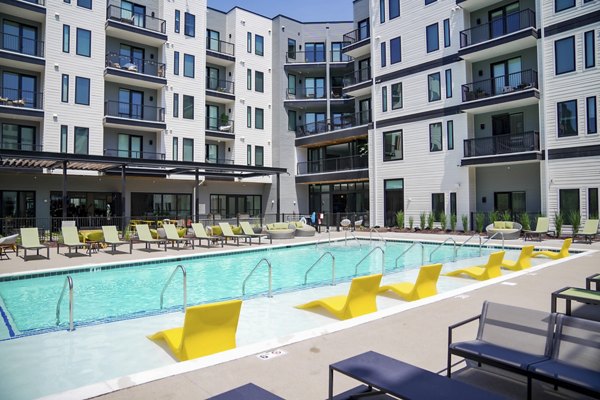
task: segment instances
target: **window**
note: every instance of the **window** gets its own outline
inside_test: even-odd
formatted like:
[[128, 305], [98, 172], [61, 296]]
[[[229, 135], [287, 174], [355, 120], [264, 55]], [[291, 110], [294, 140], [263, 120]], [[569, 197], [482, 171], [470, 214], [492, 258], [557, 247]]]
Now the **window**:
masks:
[[247, 165], [252, 165], [252, 147], [251, 145], [247, 145]]
[[402, 83], [391, 84], [392, 107], [393, 111], [395, 109], [399, 109], [403, 107], [403, 102]]
[[258, 55], [263, 56], [264, 54], [264, 39], [263, 37], [259, 35], [255, 35], [255, 54]]
[[446, 98], [451, 98], [452, 96], [452, 71], [451, 69], [447, 69], [446, 71], [445, 69], [445, 74], [446, 94]]
[[184, 66], [183, 75], [186, 77], [194, 78], [195, 74], [195, 57], [194, 55], [184, 54]]
[[443, 147], [442, 146], [442, 123], [434, 123], [429, 125], [430, 148], [430, 152], [442, 151]]
[[183, 96], [183, 118], [186, 119], [194, 119], [194, 96], [184, 95]]
[[65, 74], [62, 74], [62, 82], [61, 97], [61, 101], [64, 102], [68, 102], [69, 100], [69, 75]]
[[397, 131], [389, 132], [383, 132], [383, 161], [403, 160], [403, 146], [402, 129]]
[[293, 39], [288, 39], [287, 55], [287, 59], [294, 60], [296, 59], [296, 41]]
[[396, 224], [396, 215], [398, 211], [404, 211], [404, 196], [403, 179], [396, 179], [392, 180], [384, 180], [384, 198], [385, 226], [392, 226]]
[[66, 125], [61, 125], [60, 147], [60, 152], [63, 153], [67, 153], [68, 149], [68, 126]]
[[380, 23], [384, 23], [385, 21], [385, 0], [380, 0], [379, 3], [380, 22]]
[[77, 5], [81, 7], [87, 8], [88, 9], [92, 9], [92, 0], [77, 0]]
[[390, 40], [390, 63], [393, 64], [397, 63], [401, 61], [401, 39], [402, 38], [398, 37]]
[[76, 54], [89, 57], [91, 56], [91, 31], [79, 28], [76, 28]]
[[437, 1], [438, 0], [425, 0], [425, 5], [428, 5], [433, 3]]
[[188, 161], [193, 162], [194, 160], [194, 140], [189, 138], [184, 138], [183, 141], [183, 161]]
[[398, 0], [389, 0], [389, 18], [390, 20], [395, 18], [399, 16], [400, 14], [400, 1]]
[[575, 70], [575, 40], [574, 36], [573, 36], [555, 41], [555, 71], [556, 75], [557, 75], [573, 71]]
[[446, 18], [443, 22], [444, 34], [444, 47], [450, 47], [451, 45], [451, 37], [450, 24], [450, 20]]
[[563, 137], [574, 136], [578, 135], [577, 122], [577, 100], [571, 100], [569, 101], [561, 102], [557, 103], [557, 115], [558, 137]]
[[173, 137], [172, 146], [172, 160], [177, 161], [178, 159], [179, 148], [178, 143], [178, 139], [177, 137]]
[[450, 214], [456, 216], [457, 214], [457, 199], [456, 192], [451, 192], [450, 195]]
[[74, 144], [74, 154], [89, 154], [89, 128], [75, 127]]
[[175, 117], [175, 118], [179, 117], [179, 95], [178, 93], [174, 93], [173, 96], [173, 117]]
[[585, 68], [590, 68], [595, 66], [595, 50], [594, 35], [594, 31], [589, 31], [584, 33], [584, 44], [585, 64]]
[[597, 113], [596, 100], [596, 96], [586, 97], [586, 110], [587, 134], [593, 134], [597, 133]]
[[512, 213], [513, 215], [517, 215], [522, 213], [526, 211], [526, 193], [523, 191], [516, 191], [512, 192], [494, 192], [494, 209], [502, 213], [507, 211]]
[[289, 74], [288, 77], [288, 94], [294, 96], [296, 95], [296, 76], [291, 74]]
[[292, 110], [288, 110], [288, 130], [291, 131], [296, 131], [297, 127], [297, 123], [296, 121], [297, 115], [296, 111]]
[[573, 7], [575, 6], [575, 0], [555, 0], [555, 12], [559, 12]]
[[441, 99], [440, 77], [440, 73], [436, 73], [428, 75], [428, 98], [429, 102], [436, 101]]
[[579, 189], [559, 189], [559, 210], [562, 215], [565, 216], [572, 212], [580, 212], [580, 193]]
[[263, 72], [255, 71], [255, 91], [260, 92], [264, 92], [264, 76]]
[[174, 75], [179, 75], [179, 53], [180, 52], [176, 51], [174, 53]]
[[250, 128], [252, 127], [252, 108], [249, 106], [247, 106], [247, 127]]
[[350, 57], [342, 53], [342, 49], [343, 43], [341, 42], [332, 42], [331, 45], [331, 61], [334, 62], [346, 62], [350, 61]]
[[75, 104], [90, 105], [90, 78], [76, 77], [75, 98]]
[[264, 129], [264, 110], [260, 108], [255, 108], [255, 128], [258, 129]]
[[248, 53], [252, 53], [252, 34], [251, 32], [247, 32], [247, 51]]
[[388, 107], [387, 96], [387, 88], [388, 87], [384, 86], [382, 88], [382, 112], [386, 112]]
[[184, 33], [186, 36], [195, 37], [195, 15], [186, 12], [184, 16]]
[[454, 148], [454, 141], [453, 126], [453, 122], [454, 121], [451, 120], [447, 121], [447, 136], [448, 150], [453, 150]]
[[439, 49], [439, 38], [438, 23], [436, 23], [426, 27], [426, 37], [427, 53], [435, 51]]
[[180, 10], [175, 10], [174, 32], [176, 33], [180, 33]]
[[2, 126], [0, 148], [6, 149], [25, 150], [31, 151], [36, 150], [35, 141], [36, 143], [36, 128], [33, 126], [20, 125], [3, 123]]
[[444, 193], [432, 193], [432, 213], [436, 222], [440, 220], [440, 215], [444, 213], [445, 211], [444, 197]]
[[325, 55], [325, 44], [321, 42], [315, 43], [305, 43], [305, 62], [326, 62]]
[[599, 215], [598, 190], [598, 188], [589, 188], [588, 191], [588, 218], [595, 219], [597, 219]]
[[255, 166], [264, 166], [264, 147], [262, 146], [255, 146]]
[[385, 67], [386, 65], [386, 57], [387, 59], [386, 52], [386, 44], [387, 43], [383, 42], [381, 44], [381, 52], [380, 50], [381, 56], [381, 67]]
[[361, 41], [365, 39], [370, 37], [369, 19], [365, 19], [358, 22], [358, 41]]
[[63, 25], [63, 47], [62, 51], [66, 53], [70, 53], [70, 26], [68, 25]]

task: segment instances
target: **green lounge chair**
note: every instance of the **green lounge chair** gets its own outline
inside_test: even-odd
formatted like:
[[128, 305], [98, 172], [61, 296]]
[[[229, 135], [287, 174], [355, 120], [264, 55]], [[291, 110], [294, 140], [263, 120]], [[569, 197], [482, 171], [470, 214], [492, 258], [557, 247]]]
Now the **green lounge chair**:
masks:
[[[84, 243], [79, 240], [79, 234], [77, 228], [74, 226], [62, 226], [61, 231], [63, 238], [63, 246], [66, 246], [68, 248], [68, 252], [71, 253], [73, 248], [75, 248], [75, 253], [79, 253], [77, 251], [78, 248], [86, 248], [89, 257], [91, 254], [91, 247], [90, 243]], [[57, 245], [57, 254], [59, 254], [60, 242]]]
[[112, 226], [102, 226], [103, 237], [104, 237], [103, 243], [112, 247], [113, 255], [116, 251], [116, 247], [120, 245], [129, 244], [129, 253], [132, 253], [132, 241], [121, 241], [119, 238], [118, 232], [115, 225]]
[[272, 244], [272, 238], [270, 235], [264, 234], [255, 234], [252, 228], [248, 222], [240, 222], [240, 226], [242, 229], [243, 234], [248, 236], [251, 238], [258, 238], [258, 241], [260, 245], [261, 243], [261, 238], [265, 237], [269, 239], [271, 244]]
[[[219, 223], [220, 229], [221, 227], [223, 237], [225, 238], [227, 244], [229, 239], [233, 239], [239, 247], [239, 240], [243, 238], [246, 243], [250, 237], [246, 235], [238, 235], [234, 234], [230, 224], [226, 222], [224, 223]], [[250, 240], [249, 244], [253, 243]]]
[[21, 244], [17, 246], [17, 251], [16, 255], [18, 256], [19, 247], [24, 250], [23, 257], [24, 261], [27, 261], [27, 250], [36, 250], [37, 255], [39, 256], [39, 250], [45, 248], [47, 251], [47, 259], [49, 259], [49, 247], [46, 245], [42, 245], [39, 240], [38, 228], [20, 228], [21, 240]]
[[525, 242], [529, 237], [529, 240], [532, 240], [535, 235], [540, 242], [542, 238], [542, 235], [546, 234], [546, 235], [550, 233], [549, 228], [549, 217], [538, 217], [535, 230], [523, 230]]
[[187, 238], [183, 238], [179, 237], [179, 235], [175, 225], [173, 224], [164, 224], [163, 229], [165, 230], [166, 238], [167, 242], [171, 243], [172, 248], [175, 248], [175, 242], [177, 245], [177, 249], [180, 249], [179, 244], [184, 243], [189, 246], [190, 242], [193, 250], [194, 246], [192, 239]]
[[220, 236], [208, 235], [202, 223], [192, 223], [191, 225], [194, 233], [192, 240], [198, 240], [200, 246], [202, 244], [202, 240], [206, 240], [209, 248], [212, 242], [220, 242], [223, 248], [224, 238]]
[[579, 236], [583, 237], [585, 243], [591, 244], [593, 240], [596, 236], [598, 232], [599, 223], [599, 219], [588, 219], [585, 223], [583, 229], [579, 232], [574, 235], [573, 240]]
[[139, 224], [135, 226], [138, 234], [138, 239], [145, 244], [145, 249], [150, 251], [151, 244], [157, 244], [160, 249], [161, 243], [164, 247], [164, 250], [167, 251], [167, 241], [163, 239], [154, 239], [152, 236], [148, 225], [144, 224]]

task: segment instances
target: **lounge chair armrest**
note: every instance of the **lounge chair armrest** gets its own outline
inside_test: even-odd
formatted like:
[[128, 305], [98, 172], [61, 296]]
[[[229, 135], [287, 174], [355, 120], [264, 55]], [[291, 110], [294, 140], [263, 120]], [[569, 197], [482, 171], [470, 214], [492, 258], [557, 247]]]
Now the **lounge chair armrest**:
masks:
[[448, 345], [449, 347], [452, 343], [452, 336], [453, 330], [459, 327], [467, 324], [476, 320], [480, 320], [481, 316], [481, 314], [476, 316], [475, 316], [465, 320], [459, 322], [449, 326], [448, 329]]

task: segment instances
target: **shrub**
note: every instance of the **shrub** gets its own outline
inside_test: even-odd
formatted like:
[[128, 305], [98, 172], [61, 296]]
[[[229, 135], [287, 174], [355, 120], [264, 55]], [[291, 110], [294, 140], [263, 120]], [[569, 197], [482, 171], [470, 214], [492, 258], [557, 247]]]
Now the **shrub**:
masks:
[[405, 216], [403, 211], [398, 211], [396, 214], [396, 221], [397, 225], [400, 229], [404, 229]]
[[555, 218], [554, 216], [555, 222], [554, 220], [557, 238], [560, 238], [564, 221], [564, 216], [561, 214], [563, 213], [557, 212], [559, 213], [555, 213]]
[[445, 231], [447, 226], [447, 217], [445, 213], [443, 211], [441, 214], [440, 212], [439, 219], [441, 227], [442, 230]]
[[425, 228], [425, 226], [427, 215], [425, 212], [421, 212], [419, 216], [420, 220], [420, 229], [424, 230]]
[[461, 217], [461, 220], [463, 228], [463, 232], [467, 232], [469, 230], [468, 225], [468, 216], [463, 214]]
[[428, 230], [432, 230], [434, 225], [435, 217], [433, 213], [429, 213], [427, 216], [427, 228]]
[[500, 220], [501, 218], [500, 212], [496, 210], [489, 212], [489, 217], [490, 223], [493, 223]]
[[567, 216], [568, 222], [572, 227], [573, 232], [572, 234], [573, 238], [579, 230], [579, 229], [581, 225], [581, 216], [579, 210], [575, 211], [570, 211]]
[[483, 231], [485, 219], [485, 214], [481, 212], [477, 212], [475, 215], [475, 228], [477, 232], [482, 233]]
[[511, 212], [507, 210], [506, 210], [502, 213], [501, 217], [503, 221], [512, 221], [513, 218]]
[[531, 224], [529, 216], [529, 214], [525, 212], [519, 216], [519, 220], [523, 228], [523, 230], [531, 230]]
[[414, 218], [413, 216], [409, 216], [409, 228], [412, 232], [414, 223]]
[[457, 221], [457, 215], [455, 214], [451, 214], [450, 217], [450, 228], [453, 233], [456, 229]]

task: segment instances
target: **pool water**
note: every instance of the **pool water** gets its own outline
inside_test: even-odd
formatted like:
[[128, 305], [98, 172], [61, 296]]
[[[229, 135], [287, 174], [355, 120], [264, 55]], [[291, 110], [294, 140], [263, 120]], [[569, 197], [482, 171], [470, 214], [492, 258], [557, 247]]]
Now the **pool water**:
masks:
[[[61, 302], [60, 322], [57, 327], [56, 307], [67, 273], [72, 277], [74, 285], [74, 318], [76, 326], [92, 324], [151, 315], [181, 307], [183, 303], [183, 274], [178, 270], [164, 293], [164, 308], [160, 308], [160, 294], [177, 265], [183, 265], [187, 272], [187, 305], [192, 305], [234, 298], [248, 298], [266, 294], [268, 290], [268, 269], [266, 263], [261, 264], [247, 281], [244, 296], [242, 290], [244, 280], [261, 259], [267, 259], [272, 264], [272, 289], [274, 294], [330, 284], [332, 280], [331, 258], [326, 256], [309, 272], [305, 286], [305, 272], [327, 251], [335, 257], [335, 282], [348, 281], [356, 276], [382, 272], [382, 258], [387, 272], [417, 268], [421, 265], [421, 249], [417, 245], [400, 258], [396, 269], [396, 259], [411, 246], [413, 242], [372, 242], [363, 240], [314, 245], [303, 245], [223, 253], [157, 262], [133, 264], [119, 268], [100, 267], [74, 271], [66, 271], [54, 275], [42, 274], [25, 279], [3, 278], [0, 282], [0, 309], [8, 334], [0, 340], [65, 328], [68, 324], [68, 294]], [[430, 262], [447, 262], [452, 260], [454, 251], [452, 245], [439, 247], [433, 254]], [[478, 247], [462, 247], [458, 253], [458, 260], [480, 256]], [[429, 263], [429, 255], [439, 244], [424, 244], [425, 263]], [[490, 249], [484, 249], [483, 255], [489, 255]]]

